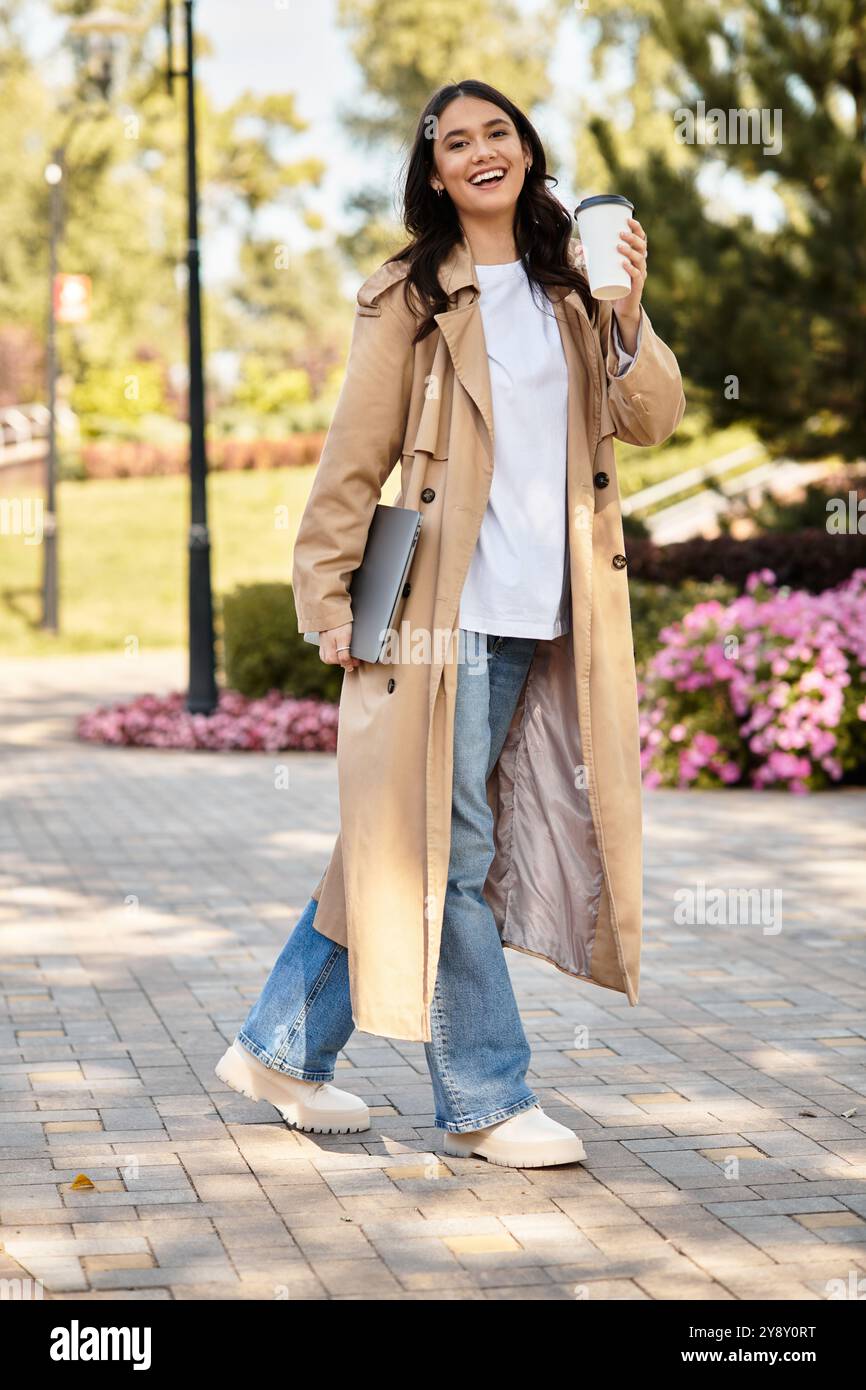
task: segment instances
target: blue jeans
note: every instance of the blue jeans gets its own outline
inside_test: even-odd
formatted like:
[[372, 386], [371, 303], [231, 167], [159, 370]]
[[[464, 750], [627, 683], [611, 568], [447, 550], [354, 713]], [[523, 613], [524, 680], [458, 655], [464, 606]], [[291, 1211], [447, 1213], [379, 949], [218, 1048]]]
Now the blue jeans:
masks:
[[[439, 960], [430, 1015], [432, 1041], [424, 1044], [434, 1094], [436, 1127], [455, 1132], [472, 1131], [503, 1120], [539, 1103], [524, 1077], [532, 1054], [523, 1030], [497, 926], [482, 889], [494, 854], [493, 814], [487, 801], [486, 782], [500, 754], [532, 658], [537, 639], [477, 633], [461, 629], [455, 716], [451, 843]], [[353, 1033], [347, 949], [315, 931], [316, 900], [311, 897], [236, 1038], [263, 1064], [304, 1080], [333, 1081], [337, 1055]]]

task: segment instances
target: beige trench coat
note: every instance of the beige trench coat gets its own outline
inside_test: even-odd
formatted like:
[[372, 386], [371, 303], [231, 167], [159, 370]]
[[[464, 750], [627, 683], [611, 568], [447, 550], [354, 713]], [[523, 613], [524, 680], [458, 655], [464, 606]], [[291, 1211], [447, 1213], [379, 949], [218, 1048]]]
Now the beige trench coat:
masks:
[[[388, 662], [364, 663], [344, 676], [340, 700], [337, 760], [341, 827], [329, 864], [315, 889], [315, 930], [348, 948], [353, 1021], [363, 1031], [406, 1040], [430, 1041], [429, 1011], [437, 970], [449, 856], [459, 598], [487, 504], [494, 459], [492, 399], [474, 260], [464, 238], [439, 269], [451, 308], [436, 315], [437, 328], [413, 348], [416, 321], [402, 298], [406, 264], [383, 264], [359, 289], [347, 371], [295, 543], [292, 578], [300, 631], [325, 630], [352, 620], [347, 586], [360, 561], [381, 488], [399, 460], [402, 488], [396, 504], [420, 510], [423, 519], [411, 580]], [[682, 419], [686, 404], [677, 360], [641, 309], [641, 339], [636, 360], [622, 377], [610, 335], [611, 305], [603, 302], [599, 327], [593, 330], [578, 292], [549, 291], [569, 366], [567, 492], [572, 629], [553, 640], [539, 640], [501, 755], [487, 783], [496, 847], [484, 891], [505, 945], [548, 961], [570, 976], [624, 993], [632, 1005], [638, 1002], [642, 898], [642, 836], [637, 695], [627, 578], [613, 437], [644, 447], [665, 441]]]

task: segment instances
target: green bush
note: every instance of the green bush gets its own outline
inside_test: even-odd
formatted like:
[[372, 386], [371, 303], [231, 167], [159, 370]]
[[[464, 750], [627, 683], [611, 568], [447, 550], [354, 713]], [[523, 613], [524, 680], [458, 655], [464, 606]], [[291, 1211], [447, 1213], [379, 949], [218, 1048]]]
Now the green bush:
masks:
[[167, 412], [164, 386], [165, 368], [159, 361], [130, 361], [120, 366], [112, 365], [91, 366], [83, 378], [72, 389], [70, 404], [78, 416], [83, 438], [98, 437], [105, 433], [106, 423], [110, 421], [115, 429], [125, 429], [133, 433], [143, 417], [162, 416]]
[[651, 533], [647, 524], [643, 519], [634, 514], [624, 514], [622, 517], [623, 533], [625, 538], [635, 538], [646, 539], [650, 538]]
[[292, 588], [288, 583], [273, 582], [241, 585], [222, 597], [223, 643], [226, 685], [248, 697], [259, 698], [275, 689], [298, 698], [317, 698], [338, 703], [344, 674], [341, 667], [326, 665], [319, 658], [318, 647], [305, 641], [298, 628]]
[[629, 582], [629, 593], [636, 665], [640, 673], [661, 644], [659, 633], [669, 624], [680, 621], [684, 615], [699, 603], [715, 599], [725, 604], [737, 596], [737, 586], [720, 580], [709, 582], [687, 580], [675, 587], [632, 577]]

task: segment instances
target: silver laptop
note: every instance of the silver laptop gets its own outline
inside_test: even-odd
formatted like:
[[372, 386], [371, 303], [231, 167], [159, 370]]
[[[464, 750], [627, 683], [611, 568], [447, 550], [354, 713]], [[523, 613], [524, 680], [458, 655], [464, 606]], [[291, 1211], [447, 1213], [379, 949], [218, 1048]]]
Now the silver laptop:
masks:
[[[409, 575], [421, 527], [421, 513], [413, 509], [377, 504], [371, 524], [363, 557], [351, 580], [352, 625], [351, 656], [369, 662], [379, 662], [389, 629], [398, 627], [400, 612], [409, 590]], [[303, 639], [319, 645], [319, 632], [306, 632]]]

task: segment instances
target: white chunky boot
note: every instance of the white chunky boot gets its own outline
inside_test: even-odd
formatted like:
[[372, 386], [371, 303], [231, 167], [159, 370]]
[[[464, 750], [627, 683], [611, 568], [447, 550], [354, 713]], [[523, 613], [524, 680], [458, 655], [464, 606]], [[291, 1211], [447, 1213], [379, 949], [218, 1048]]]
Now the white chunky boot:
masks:
[[458, 1133], [444, 1131], [444, 1152], [449, 1155], [467, 1157], [480, 1156], [497, 1165], [521, 1168], [541, 1167], [578, 1162], [587, 1158], [581, 1139], [570, 1130], [549, 1117], [538, 1105], [483, 1129]]
[[322, 1134], [359, 1132], [371, 1128], [368, 1106], [361, 1099], [326, 1082], [305, 1081], [264, 1065], [235, 1039], [215, 1067], [216, 1076], [228, 1086], [253, 1100], [265, 1100], [274, 1106], [288, 1123], [303, 1131]]

